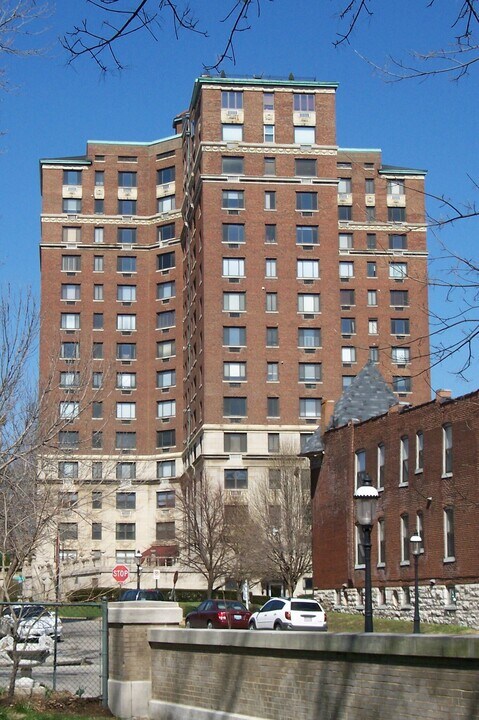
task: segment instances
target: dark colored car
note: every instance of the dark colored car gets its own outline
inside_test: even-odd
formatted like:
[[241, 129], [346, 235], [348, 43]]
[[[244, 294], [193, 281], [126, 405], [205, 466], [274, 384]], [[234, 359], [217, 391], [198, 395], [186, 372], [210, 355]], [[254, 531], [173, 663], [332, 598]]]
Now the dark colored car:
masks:
[[119, 601], [164, 601], [165, 599], [161, 591], [156, 589], [129, 589], [120, 591]]
[[240, 601], [216, 600], [206, 600], [186, 616], [185, 624], [187, 628], [230, 629], [247, 629], [249, 619], [252, 615]]

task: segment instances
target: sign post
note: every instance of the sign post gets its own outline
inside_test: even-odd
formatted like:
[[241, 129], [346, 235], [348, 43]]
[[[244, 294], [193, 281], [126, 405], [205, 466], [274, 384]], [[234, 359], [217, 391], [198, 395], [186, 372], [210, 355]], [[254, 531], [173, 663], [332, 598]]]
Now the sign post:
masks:
[[116, 564], [112, 571], [112, 576], [114, 580], [121, 584], [126, 583], [129, 579], [129, 569], [126, 565], [120, 564]]

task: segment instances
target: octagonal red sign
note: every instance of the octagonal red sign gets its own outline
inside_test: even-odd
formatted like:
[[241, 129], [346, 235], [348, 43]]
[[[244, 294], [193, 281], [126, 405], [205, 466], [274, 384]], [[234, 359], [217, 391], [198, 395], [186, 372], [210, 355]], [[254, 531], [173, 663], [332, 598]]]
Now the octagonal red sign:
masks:
[[123, 583], [129, 580], [129, 569], [126, 565], [122, 564], [118, 564], [113, 568], [112, 573], [113, 579], [120, 583]]

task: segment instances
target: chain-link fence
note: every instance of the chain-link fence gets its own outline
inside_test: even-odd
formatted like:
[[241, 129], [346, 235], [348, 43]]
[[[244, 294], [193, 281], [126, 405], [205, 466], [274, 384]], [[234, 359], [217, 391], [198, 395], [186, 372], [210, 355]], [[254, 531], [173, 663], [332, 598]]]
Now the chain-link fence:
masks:
[[83, 697], [101, 697], [106, 703], [108, 653], [107, 628], [107, 603], [16, 603], [0, 603], [0, 688], [8, 689], [13, 672], [18, 677], [29, 676], [36, 682], [56, 691], [68, 691]]

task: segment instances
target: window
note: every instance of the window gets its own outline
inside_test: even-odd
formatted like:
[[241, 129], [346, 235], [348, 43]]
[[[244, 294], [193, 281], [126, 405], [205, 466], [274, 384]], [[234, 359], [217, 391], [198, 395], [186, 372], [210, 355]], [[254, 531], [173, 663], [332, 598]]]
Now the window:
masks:
[[387, 194], [397, 196], [404, 195], [405, 190], [404, 187], [404, 180], [400, 179], [393, 180], [387, 180]]
[[136, 257], [132, 256], [122, 256], [117, 258], [117, 272], [130, 273], [136, 272]]
[[91, 539], [94, 540], [101, 540], [102, 538], [102, 524], [93, 522], [91, 528]]
[[246, 327], [223, 327], [223, 345], [228, 346], [246, 346]]
[[136, 302], [136, 286], [130, 285], [118, 285], [117, 288], [117, 300], [123, 302]]
[[416, 431], [416, 471], [423, 471], [424, 454], [424, 436], [422, 431]]
[[92, 434], [92, 448], [97, 449], [101, 449], [103, 446], [103, 432], [101, 431], [93, 431]]
[[61, 359], [65, 359], [69, 360], [74, 359], [78, 359], [80, 356], [80, 347], [78, 342], [62, 342], [60, 349], [60, 355]]
[[132, 402], [116, 402], [116, 418], [122, 420], [129, 420], [136, 419], [136, 403]]
[[364, 484], [366, 473], [366, 451], [362, 449], [355, 451], [355, 489], [356, 489]]
[[405, 307], [409, 305], [408, 292], [407, 290], [390, 290], [390, 305], [393, 306]]
[[119, 389], [128, 389], [128, 390], [136, 388], [136, 373], [121, 372], [116, 374], [116, 387]]
[[375, 194], [375, 182], [374, 178], [366, 178], [365, 181], [365, 194]]
[[238, 124], [222, 124], [222, 140], [226, 142], [241, 142], [243, 138], [243, 126]]
[[158, 491], [156, 494], [156, 507], [160, 509], [165, 508], [175, 508], [175, 490], [168, 490], [166, 491]]
[[223, 379], [230, 382], [237, 382], [246, 380], [246, 362], [223, 362]]
[[222, 159], [222, 173], [228, 175], [240, 175], [244, 174], [244, 157], [237, 157], [223, 156]]
[[95, 199], [94, 202], [94, 214], [104, 214], [104, 199]]
[[137, 187], [137, 173], [129, 171], [118, 171], [118, 186], [124, 188], [130, 188]]
[[103, 402], [99, 401], [93, 401], [92, 404], [92, 418], [95, 419], [101, 419], [103, 416]]
[[267, 312], [278, 312], [278, 297], [277, 293], [266, 293], [265, 300], [265, 308]]
[[82, 185], [82, 170], [63, 170], [63, 185]]
[[78, 388], [80, 385], [80, 373], [76, 371], [68, 371], [64, 372], [60, 372], [60, 388]]
[[272, 278], [277, 278], [277, 258], [267, 258], [265, 261], [265, 277]]
[[302, 418], [320, 418], [321, 414], [321, 400], [317, 398], [299, 398], [299, 416]]
[[305, 146], [309, 146], [315, 144], [315, 128], [313, 127], [296, 126], [294, 129], [294, 143]]
[[263, 111], [274, 111], [274, 93], [272, 92], [263, 92]]
[[77, 272], [81, 270], [81, 257], [78, 255], [62, 255], [62, 260], [61, 267], [62, 271], [67, 272]]
[[266, 327], [266, 347], [275, 347], [279, 346], [279, 329], [276, 327]]
[[406, 222], [406, 212], [404, 207], [388, 207], [388, 222], [399, 222], [403, 223]]
[[275, 126], [271, 124], [265, 124], [263, 127], [263, 142], [266, 143], [274, 143], [275, 141]]
[[223, 294], [223, 310], [231, 312], [242, 312], [246, 310], [246, 292], [235, 293], [225, 292]]
[[379, 362], [379, 348], [376, 346], [373, 346], [369, 347], [369, 360], [371, 363], [378, 364]]
[[157, 256], [157, 270], [163, 271], [164, 270], [168, 270], [175, 267], [175, 252], [168, 252], [167, 253], [163, 253]]
[[267, 362], [267, 382], [279, 382], [279, 362]]
[[242, 490], [248, 488], [248, 469], [224, 469], [224, 486], [226, 490]]
[[169, 430], [157, 431], [157, 448], [161, 448], [163, 449], [176, 446], [176, 434], [174, 429]]
[[345, 346], [341, 348], [341, 355], [342, 363], [350, 364], [356, 362], [356, 348], [351, 346]]
[[442, 445], [443, 467], [443, 474], [448, 475], [452, 474], [453, 470], [453, 446], [452, 425], [447, 424], [442, 427]]
[[77, 227], [62, 227], [62, 243], [77, 243], [81, 242], [81, 228]]
[[[264, 175], [268, 175], [273, 176], [276, 174], [276, 158], [274, 157], [265, 157], [264, 160]], [[265, 142], [269, 142], [268, 141], [265, 136]]]
[[245, 276], [245, 262], [244, 258], [223, 258], [222, 265], [222, 273], [224, 277], [234, 277], [236, 278]]
[[64, 430], [60, 430], [58, 436], [59, 447], [64, 449], [67, 448], [78, 448], [79, 444], [79, 431]]
[[95, 284], [93, 287], [93, 299], [96, 301], [103, 301], [104, 299], [104, 286], [100, 284]]
[[354, 262], [350, 261], [343, 261], [339, 263], [339, 274], [340, 278], [350, 278], [354, 277]]
[[391, 318], [391, 334], [400, 335], [406, 335], [410, 333], [410, 328], [409, 319], [405, 318]]
[[168, 310], [170, 311], [165, 311], [157, 313], [157, 329], [164, 329], [175, 326], [175, 310]]
[[377, 306], [378, 302], [377, 301], [377, 290], [368, 290], [367, 293], [367, 302], [368, 306]]
[[407, 235], [403, 234], [391, 234], [388, 236], [389, 244], [389, 249], [396, 250], [407, 250]]
[[130, 199], [118, 199], [118, 215], [136, 215], [137, 201]]
[[296, 192], [296, 209], [303, 211], [315, 211], [318, 209], [317, 196], [317, 192]]
[[136, 540], [136, 527], [134, 523], [116, 523], [116, 540]]
[[340, 290], [340, 306], [351, 306], [355, 305], [355, 290], [345, 289], [347, 290]]
[[355, 567], [364, 567], [365, 563], [364, 546], [365, 540], [363, 527], [358, 524], [355, 528], [355, 546], [356, 550], [355, 559]]
[[223, 242], [232, 244], [243, 243], [245, 242], [245, 228], [243, 224], [238, 224], [223, 224], [222, 229], [222, 240]]
[[92, 358], [95, 359], [103, 359], [103, 352], [104, 348], [103, 343], [99, 342], [94, 342], [92, 346]]
[[175, 227], [174, 223], [169, 223], [158, 228], [158, 240], [160, 243], [164, 243], [175, 238]]
[[244, 191], [222, 190], [222, 208], [227, 209], [244, 209]]
[[117, 353], [116, 357], [120, 360], [132, 360], [136, 359], [136, 344], [130, 343], [117, 343]]
[[378, 530], [377, 534], [378, 550], [378, 566], [384, 566], [386, 562], [386, 554], [385, 531], [385, 522], [384, 518], [378, 518]]
[[279, 402], [279, 397], [267, 397], [267, 417], [280, 417]]
[[94, 389], [98, 389], [102, 387], [103, 385], [103, 373], [101, 372], [93, 372], [92, 375], [92, 386]]
[[93, 329], [98, 330], [103, 329], [104, 325], [104, 317], [103, 313], [94, 313], [93, 316]]
[[320, 294], [298, 294], [297, 299], [297, 306], [298, 312], [306, 314], [316, 314], [320, 312]]
[[74, 479], [78, 478], [78, 470], [79, 464], [75, 461], [72, 462], [64, 461], [58, 463], [58, 477], [61, 479]]
[[169, 521], [167, 522], [156, 522], [156, 541], [167, 541], [175, 539], [175, 521]]
[[352, 206], [341, 205], [339, 206], [338, 207], [338, 219], [343, 222], [352, 220]]
[[353, 235], [350, 233], [339, 233], [339, 250], [348, 250], [353, 249]]
[[407, 276], [407, 263], [397, 262], [393, 262], [389, 264], [389, 278], [397, 280], [404, 280]]
[[136, 509], [136, 492], [116, 492], [116, 509], [123, 510], [132, 510]]
[[391, 347], [392, 353], [392, 362], [396, 364], [406, 364], [410, 362], [410, 347]]
[[221, 91], [221, 108], [231, 110], [229, 109], [234, 109], [238, 110], [243, 108], [243, 92], [239, 91]]
[[102, 507], [102, 492], [100, 491], [93, 491], [92, 494], [92, 499], [91, 503], [92, 509], [101, 509]]
[[295, 159], [295, 175], [301, 177], [316, 177], [317, 174], [316, 169], [316, 159]]
[[376, 210], [375, 206], [366, 206], [365, 211], [365, 216], [366, 222], [374, 222], [376, 218]]
[[174, 340], [166, 340], [168, 341], [157, 342], [157, 358], [162, 359], [168, 358], [172, 357], [176, 355], [176, 344]]
[[318, 244], [318, 226], [296, 226], [296, 243], [300, 245], [311, 245]]
[[317, 348], [321, 347], [321, 332], [319, 328], [298, 328], [298, 347], [303, 348]]
[[117, 330], [122, 331], [128, 331], [128, 332], [136, 330], [136, 315], [130, 314], [117, 314]]
[[69, 301], [80, 300], [81, 296], [81, 286], [77, 284], [61, 284], [61, 299]]
[[367, 262], [367, 270], [366, 274], [368, 278], [376, 278], [377, 276], [377, 266], [376, 262]]
[[61, 329], [70, 330], [76, 330], [80, 329], [80, 313], [61, 313]]
[[81, 209], [82, 209], [81, 205], [82, 203], [81, 199], [69, 198], [63, 198], [62, 205], [62, 212], [68, 214], [74, 214], [81, 213]]
[[455, 560], [455, 548], [454, 525], [454, 507], [448, 507], [444, 509], [444, 551], [445, 555], [444, 560], [447, 561]]
[[320, 269], [319, 260], [309, 260], [297, 259], [297, 279], [318, 279]]
[[378, 489], [384, 489], [385, 471], [385, 444], [380, 443], [377, 448], [377, 485]]
[[246, 397], [223, 397], [223, 415], [226, 417], [230, 416], [237, 417], [246, 417], [247, 413], [247, 401]]
[[175, 180], [175, 169], [174, 165], [169, 167], [160, 169], [157, 170], [157, 185], [161, 185], [176, 181]]
[[378, 333], [378, 319], [376, 318], [369, 318], [368, 321], [368, 333], [372, 335], [377, 335]]
[[136, 448], [136, 432], [116, 432], [116, 442], [115, 447], [118, 449], [132, 449]]
[[157, 479], [171, 478], [176, 476], [176, 464], [175, 460], [167, 460], [163, 461], [157, 461], [156, 472]]
[[266, 226], [265, 224], [265, 242], [268, 243], [277, 243], [276, 225], [267, 224]]
[[117, 240], [119, 244], [131, 244], [136, 243], [137, 235], [136, 228], [118, 228], [117, 235]]
[[93, 267], [93, 271], [96, 272], [103, 272], [104, 270], [104, 257], [102, 256], [96, 256], [95, 254], [94, 258]]
[[[268, 433], [268, 452], [274, 453], [278, 453], [280, 450], [280, 437], [279, 433]], [[271, 481], [270, 486], [271, 488]]]
[[409, 439], [407, 436], [403, 436], [400, 440], [400, 462], [399, 485], [407, 485], [409, 477]]
[[247, 452], [247, 433], [224, 432], [224, 452], [231, 453], [242, 453]]
[[299, 376], [298, 378], [300, 382], [311, 383], [321, 382], [321, 363], [299, 363]]
[[393, 376], [393, 388], [394, 392], [401, 393], [407, 393], [412, 392], [412, 381], [411, 377], [403, 376]]
[[368, 250], [376, 249], [377, 245], [376, 233], [367, 233], [366, 238], [366, 246]]
[[315, 107], [314, 104], [314, 94], [304, 93], [295, 93], [293, 97], [293, 107], [295, 112], [314, 112]]
[[346, 195], [351, 194], [352, 190], [352, 187], [351, 178], [339, 178], [338, 183], [338, 194], [341, 195]]
[[264, 206], [265, 210], [276, 210], [276, 192], [274, 191], [265, 191], [264, 196]]
[[157, 300], [166, 300], [172, 298], [176, 296], [176, 288], [175, 281], [168, 281], [170, 282], [161, 283], [157, 284]]
[[176, 400], [166, 400], [162, 401], [157, 401], [157, 419], [167, 419], [172, 418], [176, 416]]
[[400, 520], [400, 530], [401, 552], [401, 564], [409, 564], [410, 558], [410, 549], [409, 526], [409, 518], [408, 514], [402, 514]]
[[176, 385], [176, 369], [168, 369], [170, 370], [161, 371], [157, 372], [156, 376], [157, 378], [157, 388], [168, 388], [172, 387]]
[[58, 532], [60, 541], [63, 542], [67, 540], [78, 540], [78, 523], [71, 523], [63, 522], [58, 524]]

